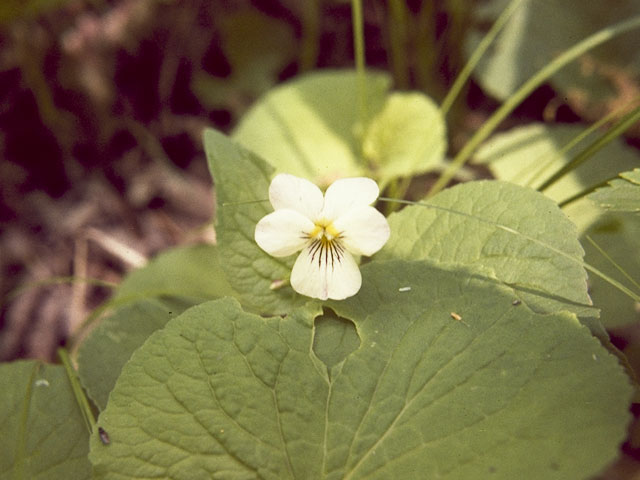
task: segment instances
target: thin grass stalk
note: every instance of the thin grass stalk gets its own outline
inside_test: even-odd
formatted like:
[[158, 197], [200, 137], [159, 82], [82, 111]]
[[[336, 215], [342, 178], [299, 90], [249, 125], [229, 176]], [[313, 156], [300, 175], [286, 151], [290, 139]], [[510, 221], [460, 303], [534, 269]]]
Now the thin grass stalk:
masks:
[[541, 193], [570, 172], [578, 167], [607, 145], [613, 140], [621, 135], [640, 119], [640, 105], [619, 120], [614, 126], [571, 159], [568, 163], [564, 165], [546, 180], [538, 189]]
[[590, 50], [617, 36], [636, 28], [640, 27], [640, 15], [605, 28], [588, 37], [564, 52], [536, 73], [505, 101], [477, 131], [454, 158], [441, 177], [435, 182], [428, 195], [432, 196], [444, 188], [452, 180], [456, 173], [470, 157], [478, 146], [491, 135], [498, 126], [528, 95], [559, 70], [574, 60]]
[[630, 103], [611, 112], [596, 122], [586, 128], [567, 143], [550, 158], [545, 161], [540, 157], [535, 163], [536, 165], [540, 165], [537, 172], [526, 182], [525, 186], [532, 187], [544, 172], [553, 162], [556, 158], [560, 157], [566, 153], [579, 143], [601, 127], [616, 117], [620, 116], [621, 112], [628, 109], [630, 105], [637, 103], [640, 99], [640, 97], [636, 97]]
[[404, 89], [409, 87], [409, 68], [407, 58], [407, 50], [408, 42], [407, 25], [408, 19], [407, 8], [404, 0], [388, 0], [390, 19], [388, 26], [390, 41], [391, 61], [394, 77], [397, 87]]
[[472, 72], [496, 37], [520, 5], [523, 0], [512, 0], [494, 23], [488, 33], [484, 36], [459, 74], [449, 90], [440, 107], [440, 111], [443, 117], [446, 116], [469, 78]]
[[70, 382], [72, 390], [82, 414], [89, 433], [92, 433], [94, 426], [95, 428], [96, 421], [92, 409], [86, 396], [81, 386], [75, 369], [72, 364], [67, 352], [64, 348], [59, 348], [57, 351], [59, 357], [64, 367]]
[[361, 128], [365, 127], [368, 117], [367, 97], [366, 84], [364, 37], [363, 14], [361, 0], [351, 0], [352, 12], [353, 35], [357, 82], [358, 98], [358, 115]]

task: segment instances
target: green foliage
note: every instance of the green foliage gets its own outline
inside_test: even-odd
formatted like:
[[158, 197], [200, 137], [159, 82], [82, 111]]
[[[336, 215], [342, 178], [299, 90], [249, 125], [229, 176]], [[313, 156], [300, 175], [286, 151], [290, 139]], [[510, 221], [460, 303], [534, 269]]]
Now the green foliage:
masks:
[[382, 187], [395, 178], [414, 175], [431, 170], [442, 161], [446, 145], [444, 121], [432, 100], [420, 93], [395, 93], [388, 95], [389, 77], [380, 73], [368, 73], [366, 79], [368, 121], [363, 126], [358, 117], [358, 101], [357, 76], [352, 71], [325, 71], [304, 76], [276, 88], [259, 101], [243, 118], [234, 133], [233, 138], [265, 159], [279, 172], [286, 172], [309, 179], [324, 187], [337, 178], [364, 175], [376, 179]]
[[325, 309], [324, 314], [316, 317], [314, 322], [313, 349], [314, 355], [323, 362], [327, 368], [330, 375], [334, 366], [341, 364], [343, 360], [360, 346], [360, 340], [355, 325], [348, 319], [338, 316], [330, 309]]
[[216, 247], [209, 245], [198, 245], [178, 248], [164, 252], [144, 267], [133, 272], [127, 276], [107, 305], [116, 309], [102, 320], [80, 347], [78, 354], [78, 374], [88, 394], [100, 409], [104, 407], [123, 366], [133, 353], [151, 334], [192, 305], [223, 296], [236, 295], [228, 284], [218, 263], [218, 252]]
[[91, 467], [87, 459], [89, 434], [75, 398], [64, 368], [58, 365], [49, 365], [33, 360], [0, 364], [0, 450], [0, 480], [47, 480], [90, 479]]
[[262, 313], [284, 313], [292, 307], [303, 303], [304, 299], [298, 295], [288, 286], [275, 290], [271, 289], [273, 282], [287, 282], [295, 257], [273, 258], [260, 249], [254, 240], [255, 224], [272, 209], [268, 201], [268, 188], [273, 168], [253, 153], [232, 142], [229, 138], [214, 130], [206, 130], [204, 136], [204, 143], [210, 171], [215, 182], [217, 202], [217, 233], [219, 242], [221, 266], [233, 288], [239, 293], [243, 305], [250, 310]]
[[640, 212], [640, 169], [635, 169], [632, 171], [620, 173], [620, 179], [615, 179], [609, 182], [609, 186], [599, 189], [595, 192], [589, 195], [589, 198], [601, 207], [612, 211], [635, 212]]
[[[306, 178], [321, 186], [326, 186], [337, 178], [362, 175], [365, 171], [361, 158], [361, 144], [365, 126], [358, 124], [358, 111], [356, 74], [351, 71], [323, 71], [306, 75], [277, 87], [257, 102], [242, 119], [233, 134], [233, 139], [262, 157], [277, 170]], [[390, 77], [381, 73], [368, 73], [367, 78], [367, 103], [370, 117], [383, 107], [386, 93], [390, 86]]]
[[[601, 0], [586, 2], [578, 9], [572, 0], [524, 0], [499, 37], [493, 49], [480, 62], [476, 75], [483, 88], [499, 99], [504, 100], [539, 69], [543, 67], [561, 52], [566, 50], [582, 39], [605, 27], [638, 14], [640, 7], [639, 0], [626, 0], [618, 2], [614, 9], [608, 1]], [[558, 72], [552, 79], [552, 84], [567, 98], [577, 106], [591, 110], [594, 117], [598, 107], [618, 94], [621, 82], [633, 82], [637, 77], [640, 66], [636, 45], [637, 33], [630, 33], [614, 39]], [[493, 0], [473, 12], [478, 25], [484, 25], [494, 20], [507, 4], [504, 0]], [[471, 37], [471, 44], [479, 42], [480, 32]]]
[[[639, 243], [640, 235], [640, 218], [637, 214], [629, 213], [613, 213], [603, 215], [590, 226], [581, 237], [586, 253], [585, 257], [592, 266], [606, 272], [611, 272], [625, 284], [635, 291], [640, 290], [638, 286], [640, 267]], [[601, 311], [601, 321], [608, 328], [629, 325], [640, 320], [640, 313], [637, 302], [625, 295], [609, 283], [599, 277], [593, 276], [589, 281], [589, 293], [594, 303]], [[595, 241], [594, 246], [590, 240]]]
[[[314, 318], [321, 312], [318, 308], [298, 308], [285, 317], [263, 318], [243, 311], [235, 300], [225, 299], [196, 306], [152, 336], [125, 367], [98, 422], [110, 434], [111, 444], [106, 447], [95, 433], [92, 437], [90, 457], [98, 479], [175, 478], [266, 478], [470, 478], [479, 473], [497, 478], [583, 478], [596, 472], [608, 462], [625, 433], [630, 386], [620, 365], [570, 314], [537, 315], [525, 305], [514, 306], [515, 291], [469, 269], [442, 268], [426, 262], [378, 262], [363, 267], [364, 284], [360, 295], [343, 302], [329, 302], [332, 310], [356, 324], [361, 345], [334, 367], [330, 378], [325, 366], [313, 353]], [[325, 327], [342, 331], [344, 326], [334, 323]], [[450, 312], [458, 312], [463, 321], [453, 319]], [[409, 282], [411, 291], [398, 291]]]
[[[497, 178], [523, 185], [538, 187], [551, 175], [567, 163], [577, 151], [593, 139], [589, 135], [570, 149], [564, 147], [582, 133], [582, 128], [573, 126], [552, 126], [535, 124], [518, 128], [495, 136], [480, 149], [475, 158], [476, 162], [486, 164]], [[606, 252], [633, 274], [640, 268], [635, 252], [638, 248], [636, 232], [638, 220], [631, 216], [603, 219], [601, 210], [592, 202], [582, 201], [567, 206], [564, 211], [577, 226], [581, 241], [587, 251], [585, 262], [607, 272], [615, 272], [614, 266], [586, 241], [586, 235], [591, 235]], [[563, 177], [543, 193], [556, 201], [562, 201], [622, 171], [629, 170], [638, 164], [638, 155], [621, 141], [615, 141], [605, 147], [584, 164]], [[588, 280], [595, 306], [602, 310], [602, 322], [606, 327], [630, 322], [637, 318], [633, 300], [598, 277], [592, 275]]]
[[194, 245], [175, 248], [163, 252], [153, 259], [143, 268], [131, 272], [123, 281], [114, 295], [114, 300], [119, 304], [132, 299], [159, 297], [182, 297], [191, 299], [194, 304], [202, 301], [227, 295], [232, 296], [237, 295], [232, 289], [220, 267], [218, 248], [212, 245]]
[[372, 119], [363, 142], [363, 155], [370, 164], [375, 176], [381, 184], [381, 188], [390, 180], [400, 177], [408, 177], [427, 172], [440, 164], [444, 157], [446, 146], [446, 135], [444, 122], [438, 108], [432, 100], [420, 93], [392, 93], [388, 97], [382, 110]]
[[[610, 257], [587, 243], [588, 257], [602, 269], [616, 263], [636, 273], [640, 268], [636, 253], [640, 234], [640, 169], [630, 170], [589, 196], [595, 203], [614, 212], [604, 217], [592, 202], [575, 202], [564, 214], [556, 203], [637, 165], [637, 155], [619, 141], [610, 144], [543, 193], [533, 191], [576, 154], [565, 145], [582, 133], [576, 126], [529, 125], [495, 136], [478, 151], [475, 161], [487, 165], [498, 181], [474, 181], [453, 187], [388, 217], [392, 235], [384, 249], [362, 265], [363, 288], [348, 300], [320, 302], [297, 294], [287, 283], [295, 257], [273, 258], [260, 249], [253, 238], [257, 221], [273, 210], [267, 198], [270, 181], [278, 171], [306, 178], [324, 188], [341, 177], [368, 176], [390, 191], [414, 177], [442, 167], [447, 148], [444, 115], [431, 99], [419, 92], [391, 92], [388, 74], [364, 71], [364, 49], [357, 48], [359, 72], [327, 70], [301, 76], [267, 92], [244, 116], [230, 138], [210, 128], [204, 132], [204, 146], [217, 197], [217, 246], [203, 245], [170, 250], [127, 277], [101, 311], [109, 312], [78, 347], [78, 378], [100, 413], [95, 430], [90, 434], [63, 368], [29, 361], [0, 365], [2, 396], [0, 479], [89, 478], [91, 461], [94, 479], [349, 479], [590, 478], [610, 462], [626, 435], [632, 387], [618, 359], [607, 351], [608, 337], [597, 315], [601, 307], [607, 326], [634, 317], [630, 300], [621, 301], [600, 279], [587, 279], [579, 235], [591, 235]], [[565, 52], [577, 40], [627, 14], [640, 0], [626, 0], [615, 10], [598, 1], [578, 11], [568, 1], [524, 0], [490, 55], [482, 60], [478, 77], [489, 93], [504, 99], [541, 67], [552, 65], [537, 83], [599, 41]], [[196, 90], [212, 104], [242, 104], [247, 98], [266, 91], [294, 52], [290, 28], [262, 14], [241, 10], [220, 19], [221, 46], [232, 68], [230, 79], [195, 78]], [[623, 35], [584, 58], [581, 64], [553, 76], [553, 84], [576, 102], [586, 95], [598, 101], [612, 94], [610, 80], [631, 78], [636, 59]], [[451, 163], [460, 165], [517, 104], [517, 95], [505, 103]], [[500, 0], [491, 0], [478, 10], [477, 20], [493, 19]], [[615, 76], [596, 75], [610, 59]], [[613, 37], [636, 24], [608, 32]], [[549, 61], [559, 52], [564, 52], [562, 62]]]
[[81, 345], [78, 352], [79, 376], [88, 395], [100, 409], [105, 408], [109, 394], [113, 388], [123, 366], [129, 359], [132, 353], [155, 331], [164, 327], [169, 320], [177, 316], [192, 304], [183, 299], [163, 300], [146, 299], [138, 301], [119, 308], [105, 318], [101, 320], [100, 324]]
[[427, 205], [413, 205], [389, 217], [392, 233], [387, 245], [378, 258], [429, 259], [445, 264], [482, 266], [489, 278], [494, 278], [516, 289], [519, 296], [537, 312], [571, 311], [583, 317], [595, 332], [600, 331], [586, 288], [586, 273], [582, 265], [583, 250], [578, 241], [575, 226], [564, 216], [555, 203], [535, 191], [505, 182], [485, 181], [465, 183], [446, 190], [432, 198]]
[[[474, 159], [475, 163], [486, 164], [496, 178], [509, 181], [521, 185], [537, 188], [550, 176], [570, 161], [577, 151], [584, 147], [594, 139], [593, 134], [586, 137], [569, 149], [564, 148], [584, 131], [583, 127], [568, 125], [555, 125], [531, 124], [496, 135], [479, 149]], [[637, 153], [631, 149], [622, 141], [618, 140], [611, 143], [598, 152], [586, 162], [565, 176], [546, 190], [545, 194], [557, 202], [562, 201], [622, 171], [632, 169], [638, 162]], [[566, 208], [567, 213], [581, 230], [587, 226], [600, 214], [599, 210], [584, 203]]]

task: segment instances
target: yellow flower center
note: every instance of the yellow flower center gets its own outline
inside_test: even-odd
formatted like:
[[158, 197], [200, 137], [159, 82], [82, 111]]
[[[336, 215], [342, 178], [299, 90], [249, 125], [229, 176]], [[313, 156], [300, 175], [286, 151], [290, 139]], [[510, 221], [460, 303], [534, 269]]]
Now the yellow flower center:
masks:
[[340, 243], [341, 233], [335, 227], [332, 222], [323, 219], [315, 222], [314, 229], [310, 232], [308, 236], [311, 241], [309, 246], [311, 259], [313, 261], [318, 261], [319, 268], [324, 263], [328, 265], [330, 262], [332, 267], [336, 261], [340, 262], [344, 253], [344, 248]]
[[308, 236], [313, 239], [322, 241], [324, 239], [329, 242], [336, 238], [340, 237], [340, 232], [334, 227], [332, 222], [325, 220], [320, 220], [315, 222], [315, 227]]

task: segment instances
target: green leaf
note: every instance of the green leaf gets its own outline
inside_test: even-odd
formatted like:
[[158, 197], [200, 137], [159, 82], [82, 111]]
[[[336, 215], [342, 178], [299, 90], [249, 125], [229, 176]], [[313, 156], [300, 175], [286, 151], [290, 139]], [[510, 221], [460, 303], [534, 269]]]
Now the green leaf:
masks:
[[[496, 178], [509, 181], [521, 185], [536, 188], [571, 159], [575, 153], [590, 143], [595, 137], [589, 135], [567, 152], [564, 147], [582, 132], [584, 128], [579, 126], [533, 124], [523, 127], [515, 128], [507, 132], [495, 135], [481, 147], [474, 158], [475, 163], [486, 164]], [[617, 140], [607, 145], [589, 160], [548, 188], [544, 193], [555, 201], [560, 202], [623, 171], [631, 169], [638, 164], [638, 154], [621, 140]], [[588, 202], [577, 202], [566, 207], [564, 211], [576, 224], [580, 233], [601, 215], [601, 211]]]
[[338, 316], [330, 309], [325, 309], [323, 315], [316, 317], [314, 324], [313, 351], [316, 356], [325, 364], [329, 371], [336, 365], [340, 364], [346, 357], [360, 346], [360, 340], [355, 326], [352, 321]]
[[110, 434], [111, 445], [104, 445], [95, 433], [92, 437], [90, 457], [96, 479], [171, 478], [175, 480], [221, 478], [305, 479], [466, 478], [585, 478], [598, 472], [616, 455], [630, 417], [627, 411], [632, 389], [620, 365], [570, 313], [537, 315], [524, 304], [513, 305], [514, 291], [469, 269], [441, 269], [427, 262], [373, 262], [364, 267], [362, 292], [348, 300], [329, 304], [336, 314], [354, 321], [362, 344], [329, 373], [313, 352], [314, 320], [321, 310], [304, 307], [284, 317], [265, 318], [242, 311], [235, 300], [227, 298], [194, 307], [154, 334], [127, 364], [97, 423]]
[[177, 316], [187, 308], [201, 302], [225, 296], [238, 296], [228, 284], [219, 264], [218, 248], [212, 245], [197, 245], [175, 248], [164, 252], [153, 259], [144, 267], [134, 271], [125, 278], [112, 298], [103, 307], [116, 309], [100, 323], [81, 344], [78, 353], [78, 374], [88, 394], [99, 408], [104, 408], [122, 368], [133, 352], [155, 331], [161, 328], [172, 318]]
[[0, 480], [48, 480], [89, 479], [91, 475], [91, 465], [87, 459], [89, 434], [82, 415], [63, 367], [30, 360], [0, 364], [0, 441]]
[[367, 130], [363, 144], [364, 157], [369, 161], [382, 189], [388, 181], [398, 177], [409, 177], [424, 173], [439, 165], [443, 160], [447, 144], [444, 120], [437, 106], [431, 99], [420, 93], [392, 93], [388, 98], [383, 108], [372, 120]]
[[209, 129], [204, 132], [204, 143], [210, 171], [215, 183], [217, 202], [217, 235], [219, 243], [221, 266], [233, 288], [239, 293], [243, 305], [253, 311], [270, 314], [287, 312], [291, 307], [304, 303], [305, 298], [297, 294], [288, 285], [275, 290], [270, 287], [276, 282], [284, 282], [288, 280], [295, 257], [279, 258], [272, 257], [260, 249], [254, 239], [255, 226], [262, 217], [273, 211], [268, 201], [268, 191], [273, 168], [263, 160], [217, 131]]
[[231, 287], [221, 269], [217, 247], [213, 245], [194, 245], [190, 246], [173, 248], [163, 252], [149, 262], [145, 267], [134, 271], [127, 276], [119, 287], [113, 298], [119, 303], [131, 299], [136, 299], [154, 297], [180, 297], [193, 299], [193, 303], [228, 295], [232, 296], [237, 295]]
[[[590, 265], [610, 275], [619, 280], [634, 291], [640, 293], [637, 285], [640, 281], [640, 222], [640, 216], [632, 213], [607, 213], [602, 216], [585, 231], [582, 240], [586, 253], [585, 257]], [[631, 324], [640, 321], [640, 313], [637, 302], [623, 293], [600, 277], [593, 276], [589, 280], [589, 291], [594, 303], [601, 311], [600, 320], [607, 329]], [[586, 239], [587, 234], [609, 258], [608, 259]], [[620, 268], [636, 282], [636, 286], [617, 269]]]
[[516, 289], [523, 300], [537, 312], [551, 312], [568, 310], [586, 318], [594, 332], [600, 332], [601, 328], [593, 317], [597, 317], [587, 293], [586, 274], [582, 264], [583, 250], [578, 240], [576, 228], [553, 202], [538, 192], [506, 182], [496, 181], [479, 181], [461, 184], [440, 193], [427, 202], [432, 206], [412, 205], [390, 216], [391, 237], [388, 243], [377, 256], [376, 261], [392, 258], [413, 259], [430, 259], [444, 264], [471, 265], [479, 266], [487, 270], [487, 274]]
[[[366, 126], [359, 124], [358, 114], [356, 73], [352, 71], [322, 71], [311, 74], [303, 75], [272, 90], [255, 104], [242, 119], [233, 134], [234, 139], [266, 160], [279, 172], [284, 172], [308, 179], [322, 187], [328, 185], [337, 178], [367, 175], [361, 156], [362, 136]], [[389, 76], [381, 73], [367, 73], [367, 103], [369, 115], [373, 115], [382, 109], [390, 82]]]
[[601, 207], [613, 211], [640, 212], [640, 169], [634, 169], [633, 171], [620, 173], [621, 179], [616, 179], [609, 182], [609, 186], [601, 188], [589, 195], [590, 199]]
[[[583, 39], [601, 29], [638, 14], [640, 7], [640, 0], [620, 0], [613, 9], [610, 2], [599, 0], [581, 3], [579, 9], [573, 0], [524, 0], [499, 36], [493, 49], [483, 57], [476, 71], [476, 76], [483, 88], [498, 99], [504, 100], [537, 71], [559, 54]], [[632, 85], [637, 82], [640, 65], [640, 58], [637, 54], [637, 32], [634, 31], [611, 40], [560, 71], [551, 78], [552, 85], [575, 107], [581, 111], [588, 110], [588, 116], [595, 118], [602, 115], [602, 108], [615, 97], [624, 95], [624, 85]], [[493, 21], [506, 5], [506, 0], [492, 0], [473, 12], [477, 26], [481, 27]], [[470, 36], [470, 46], [480, 40], [481, 32]]]
[[[551, 175], [565, 165], [576, 151], [592, 141], [594, 137], [587, 137], [567, 152], [563, 151], [565, 146], [582, 132], [582, 128], [575, 126], [558, 126], [530, 125], [496, 135], [479, 150], [475, 159], [477, 163], [485, 163], [496, 177], [523, 185], [539, 186]], [[585, 239], [587, 234], [593, 236], [597, 243], [630, 274], [635, 277], [639, 267], [634, 253], [639, 248], [635, 236], [637, 221], [627, 215], [622, 225], [621, 219], [602, 218], [602, 210], [592, 202], [582, 200], [566, 206], [562, 209], [577, 226], [581, 242], [586, 248], [585, 262], [628, 285], [617, 270]], [[562, 201], [625, 170], [630, 170], [638, 165], [638, 154], [620, 140], [616, 140], [605, 147], [584, 164], [561, 179], [543, 193], [556, 201]], [[602, 310], [602, 322], [606, 327], [632, 322], [638, 317], [634, 310], [634, 301], [593, 274], [589, 280], [589, 285], [595, 306]]]
[[82, 343], [78, 351], [78, 375], [88, 395], [100, 410], [105, 408], [109, 394], [113, 388], [124, 364], [128, 361], [134, 351], [143, 344], [152, 333], [164, 327], [169, 320], [176, 317], [193, 304], [190, 300], [179, 298], [172, 299], [152, 299], [140, 300], [134, 303], [128, 303], [100, 321], [100, 323]]

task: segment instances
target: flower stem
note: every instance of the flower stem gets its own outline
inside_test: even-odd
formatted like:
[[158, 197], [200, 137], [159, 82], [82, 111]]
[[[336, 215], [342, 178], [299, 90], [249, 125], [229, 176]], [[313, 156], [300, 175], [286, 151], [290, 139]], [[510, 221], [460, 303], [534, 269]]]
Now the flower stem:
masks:
[[455, 157], [443, 175], [435, 182], [428, 195], [432, 196], [444, 188], [469, 158], [475, 150], [522, 101], [534, 90], [554, 74], [569, 63], [590, 50], [615, 37], [630, 30], [640, 27], [640, 16], [636, 16], [605, 28], [588, 37], [564, 52], [540, 70], [528, 80], [497, 109], [494, 113], [476, 132]]

